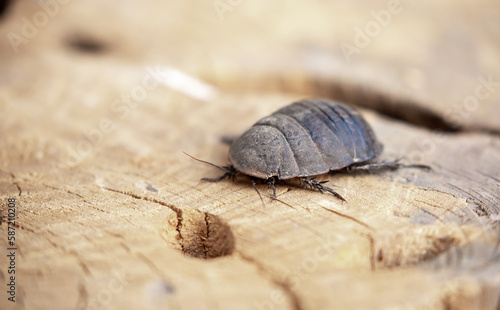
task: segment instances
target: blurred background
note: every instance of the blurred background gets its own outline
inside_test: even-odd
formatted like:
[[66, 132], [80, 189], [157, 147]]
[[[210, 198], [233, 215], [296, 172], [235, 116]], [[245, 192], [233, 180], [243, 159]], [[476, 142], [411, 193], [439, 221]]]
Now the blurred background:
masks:
[[[15, 84], [46, 83], [44, 89], [51, 89], [55, 76], [66, 76], [69, 86], [84, 90], [84, 96], [69, 99], [91, 102], [102, 87], [112, 91], [105, 83], [124, 84], [143, 68], [159, 66], [181, 71], [210, 84], [221, 93], [276, 92], [295, 93], [299, 96], [327, 96], [345, 99], [415, 123], [449, 129], [463, 127], [498, 132], [499, 111], [491, 107], [498, 103], [499, 93], [485, 94], [480, 104], [463, 102], [483, 79], [498, 81], [500, 32], [499, 4], [494, 1], [442, 1], [438, 4], [431, 1], [311, 1], [307, 2], [221, 0], [175, 3], [159, 1], [115, 1], [42, 0], [38, 1], [4, 1], [1, 18], [2, 28], [2, 85], [6, 88]], [[81, 70], [94, 72], [96, 76], [83, 78]], [[205, 99], [209, 101], [214, 93], [210, 92]], [[57, 90], [51, 90], [54, 97]]]

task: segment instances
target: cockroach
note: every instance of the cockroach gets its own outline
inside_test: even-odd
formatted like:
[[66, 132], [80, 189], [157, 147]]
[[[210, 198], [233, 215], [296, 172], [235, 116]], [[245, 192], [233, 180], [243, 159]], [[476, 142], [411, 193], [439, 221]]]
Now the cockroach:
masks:
[[[223, 167], [204, 161], [224, 171], [223, 175], [217, 178], [203, 178], [202, 180], [213, 182], [217, 182], [226, 178], [234, 180], [236, 174], [240, 173], [251, 177], [255, 188], [255, 181], [261, 179], [268, 183], [276, 199], [275, 182], [298, 178], [302, 186], [317, 190], [321, 192], [328, 192], [345, 202], [343, 197], [332, 189], [323, 184], [328, 181], [317, 181], [315, 177], [330, 172], [344, 169], [349, 171], [388, 168], [393, 169], [404, 166], [397, 161], [391, 162], [375, 163], [371, 162], [382, 153], [383, 146], [377, 139], [372, 129], [359, 112], [351, 106], [334, 101], [323, 99], [309, 99], [296, 102], [282, 108], [268, 116], [261, 119], [239, 137], [231, 143], [229, 151], [229, 160], [231, 164]], [[423, 165], [409, 165], [413, 167], [430, 168]]]

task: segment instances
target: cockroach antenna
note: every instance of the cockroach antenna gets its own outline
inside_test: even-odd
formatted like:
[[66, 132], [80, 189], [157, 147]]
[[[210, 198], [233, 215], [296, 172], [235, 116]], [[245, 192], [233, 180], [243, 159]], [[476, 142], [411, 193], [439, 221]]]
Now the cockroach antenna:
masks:
[[[225, 172], [224, 175], [221, 176], [217, 178], [203, 178], [200, 180], [205, 181], [214, 182], [218, 182], [225, 178], [226, 177], [228, 177], [228, 179], [232, 179], [233, 183], [235, 180], [235, 175], [239, 172], [231, 165], [222, 167], [207, 161], [202, 160], [195, 157], [185, 152], [182, 152], [186, 155], [195, 160], [215, 167]], [[255, 178], [252, 178], [252, 181], [253, 187], [259, 196], [262, 203], [265, 208], [265, 205], [262, 196], [258, 190], [256, 186]]]
[[204, 178], [200, 179], [203, 181], [214, 182], [218, 182], [227, 177], [227, 178], [232, 180], [233, 181], [235, 180], [235, 176], [238, 172], [232, 165], [224, 166], [219, 166], [213, 163], [196, 158], [193, 156], [185, 152], [183, 152], [184, 154], [197, 161], [210, 165], [219, 169], [225, 172], [223, 175], [217, 178]]

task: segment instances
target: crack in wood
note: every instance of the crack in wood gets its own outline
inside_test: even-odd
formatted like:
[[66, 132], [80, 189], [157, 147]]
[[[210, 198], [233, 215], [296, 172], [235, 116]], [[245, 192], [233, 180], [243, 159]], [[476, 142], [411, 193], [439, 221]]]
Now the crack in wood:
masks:
[[71, 249], [72, 250], [67, 251], [67, 253], [73, 256], [77, 259], [80, 266], [86, 276], [91, 276], [91, 274], [90, 270], [81, 257], [75, 250]]
[[86, 200], [84, 196], [66, 189], [63, 189], [59, 188], [43, 183], [41, 184], [49, 188], [60, 191], [64, 191], [69, 194], [74, 195], [80, 198], [81, 198], [82, 201], [87, 204], [92, 208], [101, 212], [106, 213], [110, 213], [98, 207], [97, 207]]
[[141, 253], [139, 252], [138, 252], [134, 254], [149, 267], [155, 274], [161, 274], [161, 273], [160, 269], [156, 266], [156, 264], [147, 257]]
[[239, 251], [235, 253], [243, 260], [255, 266], [261, 274], [276, 286], [280, 288], [288, 298], [290, 302], [293, 309], [296, 310], [300, 310], [304, 309], [298, 296], [291, 288], [291, 284], [286, 281], [282, 280], [276, 278], [271, 271], [267, 269], [264, 265], [257, 260]]
[[294, 210], [296, 210], [296, 208], [289, 204], [277, 198], [271, 197], [270, 197], [271, 199], [279, 202]]
[[[69, 194], [74, 195], [81, 198], [83, 202], [88, 203], [86, 204], [92, 205], [91, 203], [86, 200], [84, 196], [79, 194], [66, 189], [64, 190]], [[99, 209], [99, 210], [105, 212], [101, 209]]]
[[374, 236], [370, 233], [360, 232], [357, 233], [362, 236], [367, 238], [369, 243], [369, 254], [370, 268], [372, 272], [377, 270], [376, 269], [376, 262], [378, 261], [382, 261], [383, 259], [383, 254], [381, 249], [380, 248], [376, 256], [376, 253], [375, 240]]
[[323, 206], [320, 206], [327, 211], [331, 212], [337, 215], [345, 218], [355, 222], [356, 223], [374, 232], [375, 232], [375, 229], [369, 225], [360, 220], [357, 219], [353, 217], [327, 208]]
[[113, 188], [102, 187], [103, 189], [114, 192], [129, 196], [135, 199], [151, 202], [164, 206], [176, 213], [177, 219], [176, 229], [178, 236], [179, 240], [179, 244], [183, 252], [185, 252], [185, 249], [183, 239], [182, 232], [181, 232], [183, 224], [183, 210], [171, 204], [169, 204], [157, 199], [138, 195], [128, 192], [112, 189]]
[[19, 193], [18, 196], [21, 196], [22, 194], [22, 190], [19, 184], [17, 183], [19, 182], [14, 182], [13, 185], [15, 185], [17, 188]]
[[[441, 222], [443, 222], [440, 217], [439, 217], [430, 211], [424, 208], [421, 208], [420, 210], [429, 215], [437, 220]], [[420, 202], [424, 203], [429, 204], [423, 201]], [[434, 205], [428, 204], [432, 206]], [[417, 201], [419, 201], [418, 199]]]
[[[414, 199], [414, 201], [422, 203], [437, 209], [444, 210], [450, 213], [451, 213], [455, 214], [453, 210], [450, 210], [450, 208], [441, 207], [441, 206], [434, 204], [431, 203], [423, 200], [418, 199]], [[429, 213], [437, 218], [438, 217], [433, 214], [434, 213], [430, 213], [430, 211], [426, 211]], [[418, 204], [414, 204], [414, 205], [418, 207]], [[421, 210], [425, 210], [426, 209], [420, 208]]]
[[142, 196], [135, 194], [129, 192], [112, 189], [113, 188], [101, 187], [104, 189], [114, 192], [129, 196], [136, 199], [155, 203], [159, 204], [168, 208], [177, 214], [182, 214], [182, 209], [179, 208], [171, 204], [169, 204], [160, 200], [153, 198]]
[[30, 232], [34, 234], [36, 234], [34, 230], [30, 228], [28, 228], [24, 226], [23, 226], [16, 222], [16, 223], [15, 227], [18, 228], [22, 229], [20, 230], [25, 230]]
[[[448, 169], [444, 169], [454, 176], [458, 176], [466, 179], [470, 181], [466, 189], [455, 185], [449, 182], [446, 183], [446, 186], [458, 192], [458, 196], [465, 196], [468, 203], [473, 204], [477, 207], [479, 205], [484, 204], [483, 208], [487, 209], [489, 214], [500, 214], [500, 209], [498, 207], [496, 202], [500, 197], [495, 190], [488, 190], [488, 187], [484, 186], [479, 189], [473, 187], [477, 182], [477, 180], [472, 179], [465, 175], [457, 173]], [[491, 198], [486, 195], [487, 193], [491, 195]]]
[[120, 241], [120, 245], [127, 253], [131, 253], [131, 249], [122, 241]]
[[176, 229], [178, 236], [179, 240], [179, 244], [181, 247], [182, 252], [185, 253], [186, 251], [185, 247], [184, 242], [183, 236], [181, 230], [183, 225], [183, 221], [182, 210], [181, 212], [176, 214], [177, 216], [177, 220]]
[[15, 181], [16, 177], [14, 173], [10, 172], [6, 172], [7, 171], [0, 170], [1, 171], [8, 173], [10, 175], [11, 179], [12, 186], [13, 185], [15, 185], [18, 191], [18, 196], [21, 196], [22, 194], [22, 190], [18, 182]]

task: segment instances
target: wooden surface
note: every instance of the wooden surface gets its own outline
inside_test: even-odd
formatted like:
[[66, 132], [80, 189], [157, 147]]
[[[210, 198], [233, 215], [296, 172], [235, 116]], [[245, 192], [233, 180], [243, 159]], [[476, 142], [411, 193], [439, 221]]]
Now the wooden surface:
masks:
[[[356, 53], [346, 58], [341, 43], [353, 44], [357, 27], [363, 29], [376, 19], [372, 12], [389, 11], [388, 1], [292, 4], [284, 1], [204, 1], [185, 3], [98, 1], [73, 1], [53, 7], [59, 9], [18, 46], [11, 43], [12, 33], [22, 36], [23, 26], [42, 10], [35, 1], [17, 1], [0, 16], [0, 114], [0, 190], [3, 220], [0, 232], [0, 278], [7, 283], [7, 198], [17, 198], [16, 304], [9, 302], [5, 284], [0, 292], [0, 309], [498, 309], [500, 298], [499, 205], [500, 187], [500, 85], [499, 4], [493, 1], [402, 2], [402, 8]], [[240, 134], [258, 119], [287, 104], [310, 95], [337, 98], [364, 107], [362, 112], [385, 147], [381, 160], [401, 159], [405, 163], [429, 164], [433, 170], [407, 169], [374, 173], [334, 173], [327, 177], [348, 202], [297, 187], [294, 183], [277, 186], [279, 201], [270, 201], [267, 186], [257, 186], [264, 197], [264, 207], [248, 179], [239, 176], [236, 182], [205, 183], [198, 180], [220, 175], [220, 171], [186, 157], [182, 152], [222, 165], [227, 164], [227, 146], [219, 141], [222, 136]], [[193, 83], [179, 87], [186, 75], [212, 86], [208, 89]], [[493, 81], [475, 92], [485, 79]]]

